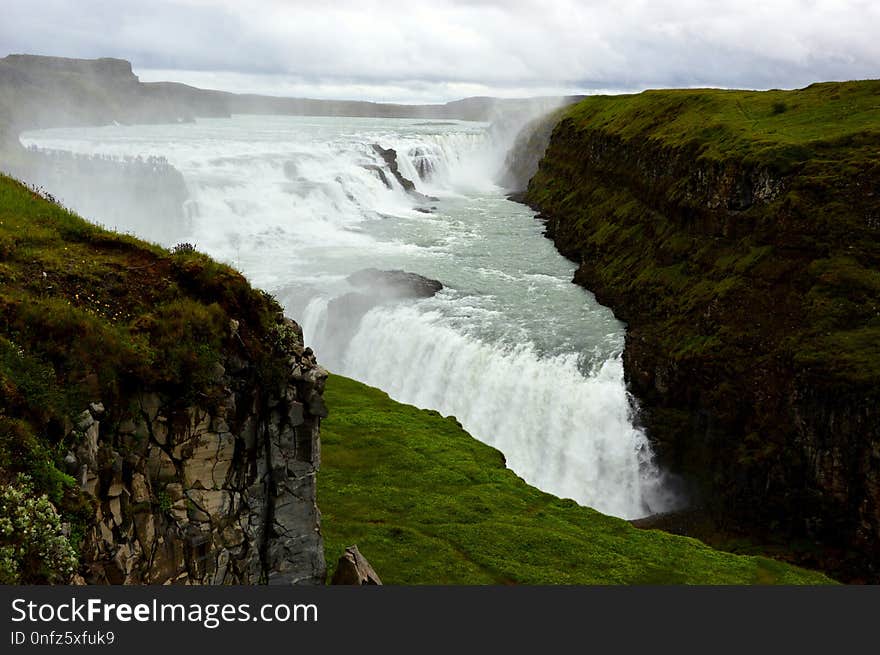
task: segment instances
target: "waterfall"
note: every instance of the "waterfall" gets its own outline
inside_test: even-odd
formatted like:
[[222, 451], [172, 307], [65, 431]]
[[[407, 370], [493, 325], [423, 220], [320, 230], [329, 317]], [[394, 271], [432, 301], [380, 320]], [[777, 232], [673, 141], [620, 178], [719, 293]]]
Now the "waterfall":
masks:
[[581, 374], [575, 354], [541, 358], [530, 345], [506, 347], [474, 340], [445, 325], [440, 314], [420, 312], [414, 305], [375, 309], [365, 316], [346, 353], [343, 368], [346, 374], [387, 391], [394, 399], [456, 416], [466, 429], [502, 451], [510, 467], [535, 486], [613, 515], [632, 518], [646, 515], [667, 502], [650, 458], [650, 447], [644, 434], [632, 426], [631, 407], [622, 381], [623, 371], [619, 356], [602, 362], [589, 377]]
[[[206, 252], [239, 268], [258, 286], [271, 291], [303, 327], [305, 338], [326, 368], [384, 389], [395, 399], [455, 416], [473, 436], [502, 450], [510, 467], [532, 485], [621, 517], [633, 518], [674, 508], [676, 500], [655, 464], [646, 435], [633, 424], [633, 407], [625, 388], [622, 368], [623, 326], [587, 292], [570, 283], [574, 266], [555, 252], [529, 208], [508, 201], [493, 179], [504, 157], [506, 142], [485, 124], [456, 121], [436, 123], [396, 119], [237, 116], [231, 119], [204, 119], [193, 125], [75, 128], [29, 133], [29, 144], [110, 156], [163, 156], [184, 176], [192, 234], [187, 238]], [[407, 270], [441, 281], [446, 287], [433, 298], [415, 300], [372, 297], [346, 280], [351, 273], [366, 267]]]

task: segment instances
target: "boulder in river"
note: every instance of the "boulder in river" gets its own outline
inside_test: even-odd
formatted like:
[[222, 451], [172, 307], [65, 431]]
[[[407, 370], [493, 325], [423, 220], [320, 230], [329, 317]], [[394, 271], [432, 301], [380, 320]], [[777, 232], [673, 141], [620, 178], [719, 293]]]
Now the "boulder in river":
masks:
[[[422, 201], [429, 201], [436, 200], [436, 198], [423, 194], [416, 190], [414, 182], [403, 176], [399, 169], [398, 158], [398, 152], [391, 148], [386, 149], [378, 144], [372, 144], [372, 149], [382, 158], [391, 174], [406, 192]], [[387, 186], [390, 186], [389, 182], [384, 175], [380, 177]], [[368, 169], [373, 170], [373, 166], [367, 166]]]
[[443, 289], [443, 284], [439, 281], [422, 276], [418, 274], [399, 270], [381, 270], [374, 268], [368, 268], [357, 271], [348, 276], [347, 280], [351, 285], [363, 290], [369, 295], [384, 299], [423, 298], [431, 297]]
[[346, 344], [354, 335], [362, 317], [374, 307], [385, 303], [408, 299], [415, 299], [432, 297], [444, 287], [441, 282], [413, 273], [400, 270], [385, 271], [367, 267], [348, 276], [347, 280], [355, 290], [336, 297], [328, 303], [327, 310], [326, 338], [329, 343]]

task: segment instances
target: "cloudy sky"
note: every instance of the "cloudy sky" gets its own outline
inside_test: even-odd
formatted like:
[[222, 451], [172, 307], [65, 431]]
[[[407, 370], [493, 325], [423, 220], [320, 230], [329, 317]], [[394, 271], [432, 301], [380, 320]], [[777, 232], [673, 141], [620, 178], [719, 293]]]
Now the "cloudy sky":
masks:
[[0, 55], [23, 52], [78, 57], [114, 56], [129, 59], [143, 81], [171, 79], [209, 88], [280, 95], [413, 102], [436, 102], [472, 95], [516, 96], [690, 86], [795, 88], [818, 80], [880, 78], [880, 3], [873, 0], [715, 0], [405, 0], [2, 0]]

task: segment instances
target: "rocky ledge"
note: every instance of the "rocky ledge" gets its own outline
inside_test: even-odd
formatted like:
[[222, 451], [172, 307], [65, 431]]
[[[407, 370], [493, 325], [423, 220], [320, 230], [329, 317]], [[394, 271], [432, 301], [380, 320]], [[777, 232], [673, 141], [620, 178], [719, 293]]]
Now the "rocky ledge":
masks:
[[[94, 525], [87, 533], [81, 549], [85, 583], [146, 584], [273, 584], [324, 583], [325, 565], [315, 495], [315, 476], [320, 461], [319, 422], [327, 413], [321, 396], [327, 374], [298, 339], [288, 353], [289, 376], [281, 387], [259, 391], [252, 365], [233, 356], [216, 365], [214, 384], [223, 391], [209, 403], [177, 407], [173, 399], [159, 392], [143, 392], [135, 396], [133, 417], [118, 423], [103, 420], [106, 412], [103, 403], [93, 403], [77, 417], [71, 439], [80, 445], [66, 456], [65, 464], [95, 502]], [[284, 328], [301, 338], [301, 330], [288, 318]]]
[[347, 277], [347, 282], [360, 289], [364, 293], [382, 298], [398, 299], [407, 298], [425, 298], [434, 296], [443, 289], [443, 284], [439, 281], [425, 277], [421, 275], [401, 270], [381, 270], [373, 268], [367, 268], [355, 272]]

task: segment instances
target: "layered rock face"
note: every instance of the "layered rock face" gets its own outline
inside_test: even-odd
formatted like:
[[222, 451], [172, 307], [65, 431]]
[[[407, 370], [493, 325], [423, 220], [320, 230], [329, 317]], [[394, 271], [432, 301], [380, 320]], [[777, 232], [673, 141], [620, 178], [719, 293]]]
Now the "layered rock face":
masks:
[[[253, 365], [232, 354], [216, 370], [215, 386], [223, 392], [209, 402], [173, 409], [178, 403], [160, 393], [144, 392], [131, 399], [131, 418], [118, 423], [104, 419], [112, 414], [101, 403], [94, 403], [75, 421], [80, 445], [64, 462], [94, 500], [96, 518], [81, 547], [85, 582], [99, 584], [322, 584], [326, 575], [319, 515], [315, 500], [315, 477], [320, 463], [319, 424], [326, 411], [321, 395], [327, 375], [300, 341], [287, 352], [289, 369], [286, 385], [272, 389], [262, 389]], [[291, 320], [288, 327], [302, 336]]]
[[[658, 92], [645, 98], [597, 99], [557, 124], [539, 170], [530, 182], [526, 200], [542, 214], [558, 250], [579, 264], [574, 280], [591, 290], [628, 325], [624, 364], [627, 383], [639, 401], [642, 419], [664, 463], [690, 480], [695, 501], [725, 524], [784, 541], [806, 537], [814, 551], [803, 563], [825, 566], [845, 579], [880, 581], [880, 415], [874, 410], [880, 397], [880, 356], [877, 324], [880, 290], [876, 273], [880, 259], [880, 164], [876, 156], [880, 136], [863, 128], [853, 135], [799, 145], [775, 144], [777, 117], [759, 93], [740, 98], [718, 92]], [[827, 109], [871, 98], [876, 83], [820, 86], [793, 93], [787, 103]], [[765, 120], [768, 132], [742, 138], [724, 123], [710, 131], [673, 132], [682, 115], [708, 124], [738, 100], [748, 103], [757, 127]], [[835, 118], [829, 131], [846, 118]]]

